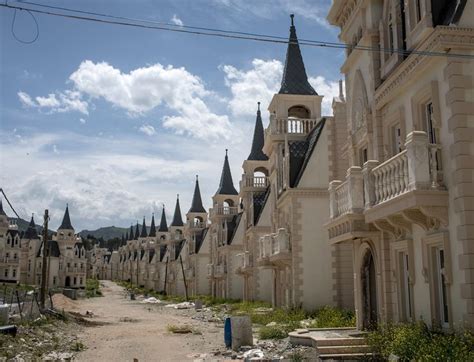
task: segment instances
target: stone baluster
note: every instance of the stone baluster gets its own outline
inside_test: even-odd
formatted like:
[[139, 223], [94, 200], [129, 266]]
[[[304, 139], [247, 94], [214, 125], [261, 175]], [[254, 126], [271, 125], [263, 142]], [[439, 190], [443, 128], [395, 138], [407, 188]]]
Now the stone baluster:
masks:
[[341, 182], [343, 181], [335, 180], [330, 182], [329, 187], [330, 209], [330, 218], [335, 218], [340, 215], [338, 215], [338, 202], [336, 192], [336, 188], [343, 183]]
[[425, 131], [413, 131], [407, 135], [405, 146], [406, 146], [408, 162], [408, 190], [421, 189], [426, 189], [430, 187], [429, 153], [428, 152], [428, 137]]
[[437, 156], [438, 150], [437, 145], [430, 145], [429, 150], [430, 154], [431, 178], [431, 186], [434, 190], [435, 189], [439, 188], [438, 177], [438, 162]]

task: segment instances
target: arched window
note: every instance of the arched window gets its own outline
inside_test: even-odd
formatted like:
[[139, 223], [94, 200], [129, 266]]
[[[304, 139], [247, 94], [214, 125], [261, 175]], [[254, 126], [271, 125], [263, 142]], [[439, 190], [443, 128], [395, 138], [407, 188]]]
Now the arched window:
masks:
[[306, 118], [310, 118], [310, 112], [306, 107], [299, 105], [295, 106], [293, 106], [288, 109], [288, 117], [295, 118], [300, 118], [304, 119]]

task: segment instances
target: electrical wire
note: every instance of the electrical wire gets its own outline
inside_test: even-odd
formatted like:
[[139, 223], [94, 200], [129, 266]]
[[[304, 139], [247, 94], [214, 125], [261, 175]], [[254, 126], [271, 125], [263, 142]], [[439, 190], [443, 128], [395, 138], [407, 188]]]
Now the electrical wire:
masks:
[[[4, 7], [13, 9], [26, 10], [40, 14], [93, 22], [142, 28], [149, 29], [216, 37], [283, 44], [295, 44], [298, 42], [292, 42], [283, 37], [243, 32], [201, 27], [172, 24], [170, 23], [131, 18], [68, 8], [41, 4], [25, 1], [20, 3], [53, 10], [44, 10], [33, 8], [26, 8], [22, 6], [6, 4], [0, 4], [0, 7]], [[300, 45], [332, 48], [370, 51], [402, 54], [407, 56], [411, 54], [415, 54], [431, 56], [453, 57], [474, 59], [474, 55], [466, 54], [425, 51], [384, 48], [356, 45], [348, 45], [340, 43], [303, 39], [299, 40]], [[68, 14], [52, 11], [57, 10], [70, 13]], [[94, 17], [84, 16], [90, 15]]]
[[35, 17], [31, 11], [26, 9], [24, 9], [32, 18], [34, 21], [36, 29], [36, 33], [33, 39], [29, 41], [23, 40], [18, 37], [15, 33], [15, 28], [14, 30], [16, 20], [17, 10], [19, 9], [14, 9], [14, 12], [11, 27], [11, 32], [13, 37], [19, 42], [23, 44], [30, 44], [35, 43], [39, 36], [39, 25]]
[[0, 192], [2, 193], [8, 204], [13, 211], [14, 213], [17, 217], [17, 218], [21, 219], [17, 212], [16, 211], [13, 207], [11, 203], [5, 193], [3, 189], [4, 188], [0, 188]]

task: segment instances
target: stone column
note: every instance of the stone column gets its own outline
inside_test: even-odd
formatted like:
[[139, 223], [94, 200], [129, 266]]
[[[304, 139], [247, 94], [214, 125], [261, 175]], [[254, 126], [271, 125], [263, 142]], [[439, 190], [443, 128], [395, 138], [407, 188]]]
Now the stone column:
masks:
[[352, 166], [347, 170], [348, 194], [348, 208], [350, 213], [358, 213], [363, 211], [364, 207], [364, 193], [363, 178], [362, 169], [358, 166]]
[[336, 194], [336, 188], [343, 183], [341, 182], [343, 181], [336, 180], [329, 182], [329, 186], [330, 214], [330, 218], [333, 219], [337, 217], [338, 216], [338, 212]]
[[421, 131], [413, 131], [407, 135], [405, 146], [406, 147], [408, 162], [408, 190], [423, 189], [428, 189], [430, 185], [429, 158], [428, 149], [428, 137], [426, 132]]
[[379, 165], [379, 162], [375, 160], [370, 160], [363, 164], [363, 171], [362, 169], [364, 183], [365, 209], [369, 208], [375, 204], [375, 180], [373, 175], [372, 170]]

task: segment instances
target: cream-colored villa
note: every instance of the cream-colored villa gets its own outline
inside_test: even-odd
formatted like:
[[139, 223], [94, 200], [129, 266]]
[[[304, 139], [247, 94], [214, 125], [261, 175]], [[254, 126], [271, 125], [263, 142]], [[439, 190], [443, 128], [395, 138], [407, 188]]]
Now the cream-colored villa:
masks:
[[[328, 15], [329, 22], [340, 29], [340, 40], [347, 45], [346, 57], [341, 69], [346, 81], [340, 83], [340, 94], [332, 100], [333, 116], [321, 114], [322, 95], [309, 83], [292, 16], [284, 70], [280, 89], [268, 104], [269, 120], [261, 119], [260, 103], [256, 104], [256, 116], [251, 151], [242, 166], [242, 175], [236, 189], [230, 170], [231, 153], [225, 153], [221, 176], [208, 213], [204, 208], [197, 176], [192, 202], [183, 222], [179, 196], [169, 227], [163, 206], [159, 226], [152, 215], [151, 226], [131, 226], [117, 252], [96, 248], [89, 253], [88, 273], [99, 278], [124, 280], [156, 291], [185, 296], [210, 295], [221, 298], [268, 301], [275, 306], [311, 309], [329, 305], [355, 310], [359, 329], [369, 328], [378, 323], [419, 320], [444, 327], [474, 327], [474, 1], [422, 0], [334, 0]], [[0, 209], [0, 281], [16, 279], [37, 283], [42, 250], [40, 238], [30, 228], [22, 237]], [[59, 255], [49, 285], [82, 286], [85, 274], [78, 274], [84, 250], [77, 242], [67, 208], [64, 220], [52, 245]], [[28, 266], [17, 259], [25, 254]]]
[[[43, 238], [38, 235], [33, 216], [26, 231], [20, 233], [16, 224], [11, 222], [4, 211], [0, 200], [0, 283], [19, 283], [39, 286], [41, 283], [44, 246]], [[46, 285], [50, 288], [68, 288], [81, 289], [85, 287], [87, 267], [86, 251], [79, 237], [74, 232], [70, 219], [68, 206], [65, 212], [62, 222], [55, 235], [47, 241], [49, 250]]]

